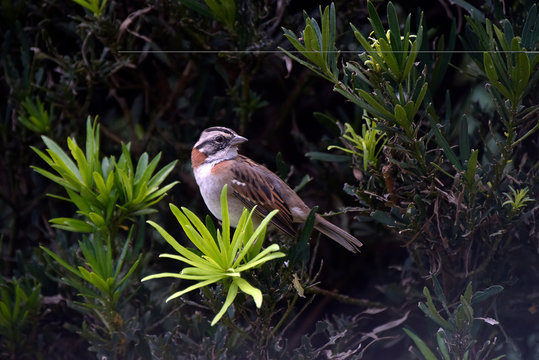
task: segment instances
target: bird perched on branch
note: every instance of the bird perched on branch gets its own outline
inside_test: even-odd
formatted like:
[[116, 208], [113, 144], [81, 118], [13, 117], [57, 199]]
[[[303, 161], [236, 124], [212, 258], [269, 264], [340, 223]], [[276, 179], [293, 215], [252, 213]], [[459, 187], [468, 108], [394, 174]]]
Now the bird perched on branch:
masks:
[[[297, 231], [294, 224], [305, 222], [311, 210], [295, 192], [278, 176], [263, 166], [242, 155], [238, 154], [238, 145], [248, 140], [227, 127], [212, 127], [203, 131], [192, 150], [191, 159], [195, 177], [201, 193], [206, 205], [215, 217], [222, 221], [220, 199], [221, 191], [226, 183], [228, 190], [228, 202], [230, 225], [236, 226], [241, 216], [244, 207], [250, 210], [255, 206], [254, 219], [255, 224], [273, 210], [278, 209], [278, 213], [272, 218], [271, 223], [281, 231], [291, 236], [295, 236]], [[352, 252], [358, 251], [362, 244], [359, 240], [316, 213], [314, 228]]]

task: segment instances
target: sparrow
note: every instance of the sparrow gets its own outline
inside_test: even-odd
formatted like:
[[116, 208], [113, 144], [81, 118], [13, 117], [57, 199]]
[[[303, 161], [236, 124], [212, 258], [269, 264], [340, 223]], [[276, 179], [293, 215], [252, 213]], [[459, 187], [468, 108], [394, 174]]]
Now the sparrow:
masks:
[[[248, 140], [227, 127], [209, 127], [202, 132], [191, 153], [191, 159], [194, 175], [204, 201], [211, 213], [218, 219], [222, 221], [220, 198], [223, 186], [227, 184], [228, 207], [230, 224], [236, 227], [245, 207], [250, 211], [256, 206], [253, 215], [255, 226], [268, 214], [275, 209], [280, 211], [271, 219], [271, 224], [284, 233], [292, 237], [296, 235], [296, 224], [305, 222], [311, 210], [297, 194], [278, 176], [265, 167], [238, 153], [238, 146]], [[345, 231], [316, 214], [314, 228], [352, 252], [357, 252], [362, 245], [360, 241]]]

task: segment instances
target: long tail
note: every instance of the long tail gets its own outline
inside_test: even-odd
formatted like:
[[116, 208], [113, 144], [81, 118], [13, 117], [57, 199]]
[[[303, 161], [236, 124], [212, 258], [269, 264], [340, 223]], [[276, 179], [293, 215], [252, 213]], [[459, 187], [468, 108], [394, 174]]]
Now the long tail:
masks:
[[327, 236], [341, 245], [351, 252], [356, 253], [363, 244], [357, 239], [353, 236], [348, 233], [325, 219], [317, 214], [316, 217], [315, 226], [314, 224], [315, 229]]

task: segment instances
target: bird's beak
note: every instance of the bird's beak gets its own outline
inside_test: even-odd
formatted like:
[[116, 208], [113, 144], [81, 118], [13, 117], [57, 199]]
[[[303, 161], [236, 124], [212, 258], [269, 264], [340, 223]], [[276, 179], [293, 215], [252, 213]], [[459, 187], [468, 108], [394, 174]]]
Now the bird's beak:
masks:
[[248, 141], [248, 139], [244, 137], [237, 135], [230, 140], [230, 144], [233, 145], [237, 145], [242, 143]]

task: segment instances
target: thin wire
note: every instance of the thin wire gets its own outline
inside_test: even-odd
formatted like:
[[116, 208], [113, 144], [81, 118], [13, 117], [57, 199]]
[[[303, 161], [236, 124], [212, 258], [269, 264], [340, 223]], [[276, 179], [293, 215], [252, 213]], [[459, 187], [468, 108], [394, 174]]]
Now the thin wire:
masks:
[[[145, 50], [120, 50], [119, 53], [124, 54], [202, 54], [284, 54], [284, 52], [280, 50]], [[438, 54], [459, 54], [474, 53], [481, 54], [485, 52], [492, 53], [517, 53], [538, 54], [539, 51], [533, 51], [529, 50], [523, 51], [505, 51], [501, 50], [497, 51], [493, 50], [483, 51], [478, 50], [474, 51], [460, 50], [419, 50], [415, 53]], [[320, 51], [289, 51], [288, 52], [293, 54], [310, 53], [340, 53], [349, 54], [347, 53], [356, 54], [364, 51], [359, 50], [327, 51], [320, 52]], [[376, 51], [376, 53], [409, 53], [409, 51]]]

